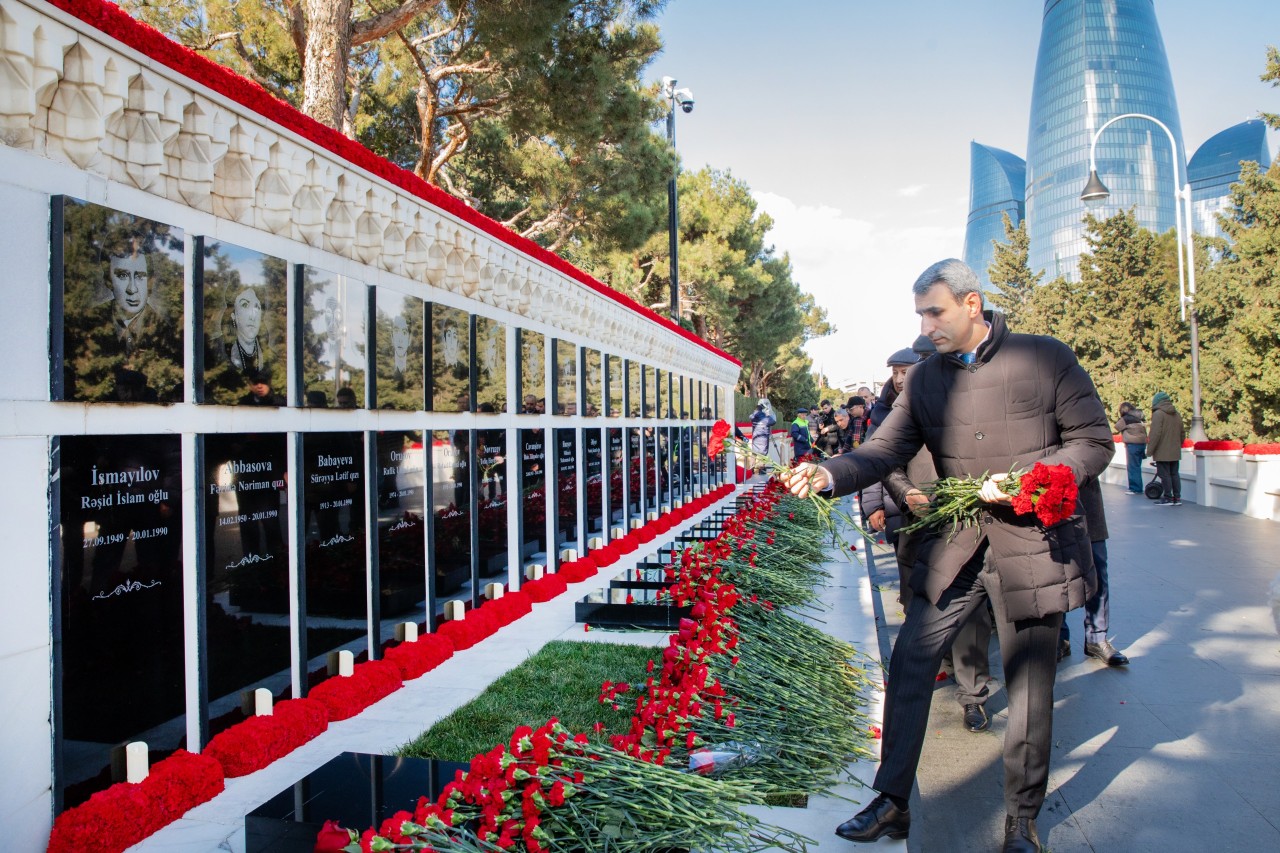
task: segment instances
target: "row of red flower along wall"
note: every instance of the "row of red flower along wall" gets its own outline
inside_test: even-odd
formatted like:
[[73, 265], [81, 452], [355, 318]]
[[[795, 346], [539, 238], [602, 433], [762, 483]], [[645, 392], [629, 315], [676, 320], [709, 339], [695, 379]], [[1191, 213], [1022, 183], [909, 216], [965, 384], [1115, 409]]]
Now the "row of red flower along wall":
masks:
[[[1180, 474], [1183, 483], [1182, 498], [1209, 507], [1214, 507], [1259, 518], [1280, 521], [1280, 443], [1245, 444], [1235, 440], [1211, 440], [1194, 442], [1187, 440], [1183, 444]], [[1116, 485], [1127, 485], [1127, 452], [1119, 437], [1115, 435], [1116, 454], [1102, 480]], [[1148, 458], [1143, 463], [1144, 482], [1150, 482], [1155, 474], [1154, 462]]]
[[248, 719], [215, 736], [200, 755], [180, 750], [154, 766], [146, 779], [139, 783], [122, 782], [94, 795], [85, 803], [62, 813], [54, 823], [48, 849], [57, 853], [113, 853], [126, 849], [224, 790], [223, 780], [258, 771], [324, 732], [330, 723], [350, 718], [399, 689], [404, 682], [420, 677], [460, 651], [468, 649], [532, 611], [533, 604], [548, 601], [566, 592], [568, 583], [584, 581], [732, 494], [735, 487], [726, 484], [656, 519], [580, 559], [562, 564], [559, 572], [524, 582], [520, 588], [467, 613], [464, 619], [443, 623], [437, 632], [390, 648], [383, 659], [356, 664], [350, 677], [329, 679], [312, 690], [307, 698], [288, 700], [275, 705], [272, 714]]

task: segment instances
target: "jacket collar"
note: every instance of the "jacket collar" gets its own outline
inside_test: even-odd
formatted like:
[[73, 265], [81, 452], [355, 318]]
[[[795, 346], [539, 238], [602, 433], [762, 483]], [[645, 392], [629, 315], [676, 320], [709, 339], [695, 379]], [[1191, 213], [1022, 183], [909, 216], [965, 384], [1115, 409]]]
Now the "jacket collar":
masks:
[[[991, 310], [985, 310], [982, 317], [991, 327], [986, 338], [976, 349], [974, 365], [986, 364], [998, 350], [1010, 333], [1002, 313]], [[959, 353], [947, 353], [945, 359], [960, 366], [965, 366]]]

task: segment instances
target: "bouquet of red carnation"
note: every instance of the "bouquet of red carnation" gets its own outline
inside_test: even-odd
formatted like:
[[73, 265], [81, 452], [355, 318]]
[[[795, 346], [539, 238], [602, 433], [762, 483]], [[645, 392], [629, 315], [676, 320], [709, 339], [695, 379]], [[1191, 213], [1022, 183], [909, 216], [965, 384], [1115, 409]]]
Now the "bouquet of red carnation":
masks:
[[[1046, 465], [1037, 461], [1029, 471], [1011, 472], [1000, 484], [1001, 491], [1013, 497], [1012, 508], [1017, 515], [1034, 515], [1043, 526], [1048, 527], [1066, 520], [1076, 511], [1078, 488], [1073, 470], [1065, 464]], [[989, 475], [985, 474], [977, 478], [960, 477], [944, 478], [922, 486], [921, 490], [931, 499], [919, 520], [901, 529], [903, 533], [926, 529], [941, 529], [949, 526], [953, 537], [960, 528], [976, 524], [985, 502], [979, 497], [979, 491]]]

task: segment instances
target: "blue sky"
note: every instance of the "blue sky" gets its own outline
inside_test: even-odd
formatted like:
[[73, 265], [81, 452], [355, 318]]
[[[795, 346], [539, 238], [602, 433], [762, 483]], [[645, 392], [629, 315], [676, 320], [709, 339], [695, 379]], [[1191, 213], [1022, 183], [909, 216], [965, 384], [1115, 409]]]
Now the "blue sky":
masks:
[[[918, 332], [909, 285], [930, 262], [962, 254], [971, 139], [1025, 156], [1031, 90], [1043, 5], [1039, 0], [791, 0], [671, 0], [660, 21], [666, 48], [648, 69], [653, 80], [670, 75], [695, 92], [694, 113], [677, 115], [677, 143], [685, 168], [725, 168], [750, 185], [762, 208], [776, 221], [770, 238], [780, 253], [789, 251], [800, 287], [816, 295], [838, 328], [837, 334], [807, 346], [816, 363], [833, 381], [886, 379], [885, 356], [912, 341]], [[1209, 135], [1263, 111], [1280, 112], [1280, 91], [1259, 82], [1267, 44], [1280, 44], [1280, 3], [1275, 0], [1157, 0], [1156, 9], [1174, 79], [1185, 143], [1192, 153]]]

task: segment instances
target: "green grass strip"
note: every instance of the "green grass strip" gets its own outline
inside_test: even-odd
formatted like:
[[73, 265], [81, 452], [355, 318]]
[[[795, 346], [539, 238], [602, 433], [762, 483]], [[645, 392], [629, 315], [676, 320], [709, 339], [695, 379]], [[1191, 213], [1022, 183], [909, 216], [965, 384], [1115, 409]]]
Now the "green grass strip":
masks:
[[606, 726], [601, 738], [628, 731], [637, 688], [618, 696], [618, 711], [597, 701], [601, 685], [606, 681], [625, 682], [643, 687], [648, 660], [660, 658], [661, 650], [655, 647], [593, 642], [554, 641], [491, 684], [481, 695], [446, 717], [399, 751], [400, 755], [463, 762], [499, 743], [505, 743], [519, 725], [539, 726], [555, 715], [571, 731], [589, 733], [594, 739], [593, 724], [599, 721]]

